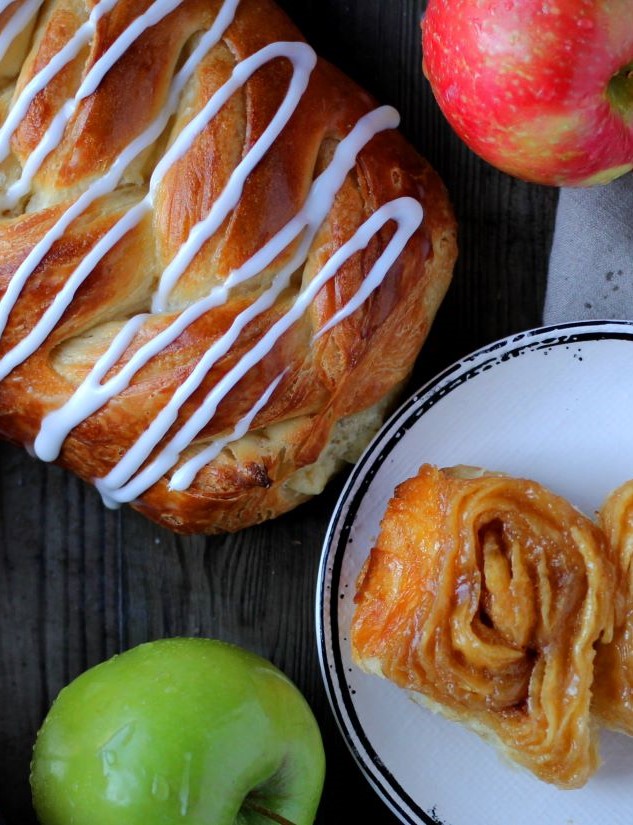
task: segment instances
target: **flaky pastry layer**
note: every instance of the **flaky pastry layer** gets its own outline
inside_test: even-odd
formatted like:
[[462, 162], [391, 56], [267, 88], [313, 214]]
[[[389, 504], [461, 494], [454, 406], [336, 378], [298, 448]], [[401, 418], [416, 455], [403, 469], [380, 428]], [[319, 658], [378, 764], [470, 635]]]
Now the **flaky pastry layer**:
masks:
[[613, 638], [609, 643], [598, 645], [596, 658], [593, 709], [600, 722], [611, 729], [633, 736], [633, 481], [628, 481], [610, 494], [601, 508], [599, 520], [612, 550], [616, 567], [615, 616], [615, 627]]

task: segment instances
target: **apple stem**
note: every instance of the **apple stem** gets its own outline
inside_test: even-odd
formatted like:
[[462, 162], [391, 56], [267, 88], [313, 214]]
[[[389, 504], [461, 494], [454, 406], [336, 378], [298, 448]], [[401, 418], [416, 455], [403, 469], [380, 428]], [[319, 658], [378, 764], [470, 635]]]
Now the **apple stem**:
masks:
[[269, 819], [273, 822], [278, 823], [278, 825], [294, 825], [296, 824], [278, 814], [252, 802], [250, 800], [247, 806], [253, 811]]
[[612, 105], [626, 121], [633, 119], [633, 62], [624, 67], [611, 78], [607, 88], [607, 95]]

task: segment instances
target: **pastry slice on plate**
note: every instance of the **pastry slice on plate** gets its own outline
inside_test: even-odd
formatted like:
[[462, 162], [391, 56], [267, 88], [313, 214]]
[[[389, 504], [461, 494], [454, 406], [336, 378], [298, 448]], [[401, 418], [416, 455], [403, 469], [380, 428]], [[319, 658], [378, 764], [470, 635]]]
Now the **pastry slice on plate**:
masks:
[[616, 569], [615, 628], [612, 640], [607, 644], [598, 645], [597, 651], [593, 709], [603, 725], [633, 737], [633, 481], [628, 481], [612, 493], [604, 503], [600, 513], [600, 522], [613, 552]]
[[602, 531], [569, 503], [533, 481], [463, 468], [444, 470], [425, 464], [416, 476], [398, 486], [382, 520], [379, 537], [359, 578], [351, 639], [353, 655], [359, 666], [416, 693], [434, 710], [468, 726], [495, 745], [508, 758], [532, 771], [538, 778], [567, 789], [582, 786], [598, 765], [597, 730], [590, 711], [596, 642], [612, 633], [614, 571]]

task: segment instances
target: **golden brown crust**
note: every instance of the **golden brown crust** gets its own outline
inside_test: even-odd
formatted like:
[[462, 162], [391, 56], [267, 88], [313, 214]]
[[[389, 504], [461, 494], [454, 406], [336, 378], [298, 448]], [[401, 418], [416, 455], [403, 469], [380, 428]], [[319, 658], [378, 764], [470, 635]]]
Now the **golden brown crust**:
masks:
[[400, 485], [389, 503], [377, 542], [359, 579], [351, 639], [353, 656], [360, 666], [423, 695], [433, 708], [467, 725], [545, 781], [567, 788], [581, 786], [597, 766], [597, 737], [590, 710], [595, 643], [612, 632], [614, 572], [602, 531], [570, 504], [534, 482], [491, 473], [480, 475], [447, 472], [424, 464], [417, 476]]
[[616, 574], [615, 628], [612, 640], [598, 646], [596, 658], [593, 709], [600, 722], [610, 728], [633, 736], [633, 481], [629, 481], [611, 493], [603, 505], [600, 514], [600, 522], [614, 555]]
[[[399, 196], [411, 196], [422, 202], [426, 217], [381, 285], [360, 309], [312, 345], [312, 336], [354, 293], [395, 230], [389, 223], [363, 252], [350, 259], [318, 295], [310, 310], [286, 333], [260, 365], [242, 379], [181, 459], [191, 456], [213, 436], [230, 431], [284, 366], [289, 368], [281, 384], [252, 426], [265, 436], [248, 443], [237, 459], [226, 452], [201, 471], [187, 492], [170, 492], [166, 476], [132, 505], [156, 521], [184, 532], [232, 531], [281, 513], [305, 499], [287, 484], [297, 470], [318, 460], [339, 420], [376, 404], [408, 375], [448, 285], [455, 256], [455, 223], [443, 186], [428, 164], [394, 131], [378, 134], [361, 153], [317, 236], [293, 290], [310, 281], [325, 262], [378, 207]], [[0, 435], [16, 442], [32, 444], [44, 416], [65, 403], [129, 317], [148, 308], [158, 278], [196, 222], [205, 217], [239, 161], [264, 130], [283, 99], [290, 76], [289, 62], [277, 59], [263, 66], [219, 113], [157, 187], [154, 210], [98, 263], [51, 335], [30, 358], [0, 383]], [[59, 146], [47, 157], [32, 184], [30, 197], [0, 223], [0, 294], [4, 293], [18, 266], [68, 206], [156, 116], [164, 104], [171, 79], [196, 34], [210, 27], [220, 6], [219, 0], [184, 0], [178, 8], [140, 37], [72, 116]], [[371, 98], [329, 64], [319, 61], [304, 95], [287, 127], [249, 177], [238, 205], [196, 257], [170, 296], [168, 310], [149, 318], [115, 369], [175, 318], [178, 311], [204, 295], [251, 256], [299, 211], [314, 177], [356, 121], [375, 106]], [[291, 253], [287, 249], [256, 283], [235, 288], [228, 303], [205, 314], [137, 374], [129, 387], [71, 431], [59, 461], [88, 481], [105, 476], [182, 383], [211, 343], [229, 328], [237, 313], [256, 297]], [[118, 189], [91, 205], [57, 241], [27, 283], [0, 340], [1, 357], [32, 329], [83, 257], [147, 190], [148, 179], [167, 142], [164, 138], [129, 167]], [[243, 0], [233, 23], [188, 84], [171, 127], [171, 140], [229, 76], [236, 63], [272, 41], [302, 39], [288, 18], [270, 0]], [[1, 166], [10, 180], [40, 141], [60, 105], [75, 92], [82, 77], [131, 21], [149, 6], [149, 0], [123, 0], [99, 23], [95, 39], [36, 98], [12, 139], [12, 156]], [[87, 17], [88, 9], [69, 0], [57, 0], [42, 18], [15, 84], [19, 91]], [[275, 305], [252, 322], [181, 410], [177, 424], [182, 424], [214, 385], [287, 309], [293, 294], [284, 294]]]

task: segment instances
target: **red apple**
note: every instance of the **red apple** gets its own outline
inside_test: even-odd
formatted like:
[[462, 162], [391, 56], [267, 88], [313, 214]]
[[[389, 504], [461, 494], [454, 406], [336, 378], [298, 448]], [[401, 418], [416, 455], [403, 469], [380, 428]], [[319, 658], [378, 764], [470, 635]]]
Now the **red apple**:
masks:
[[605, 183], [633, 169], [633, 0], [429, 0], [423, 23], [423, 68], [438, 102], [450, 124], [471, 149], [498, 168], [523, 179], [544, 184], [580, 186]]

